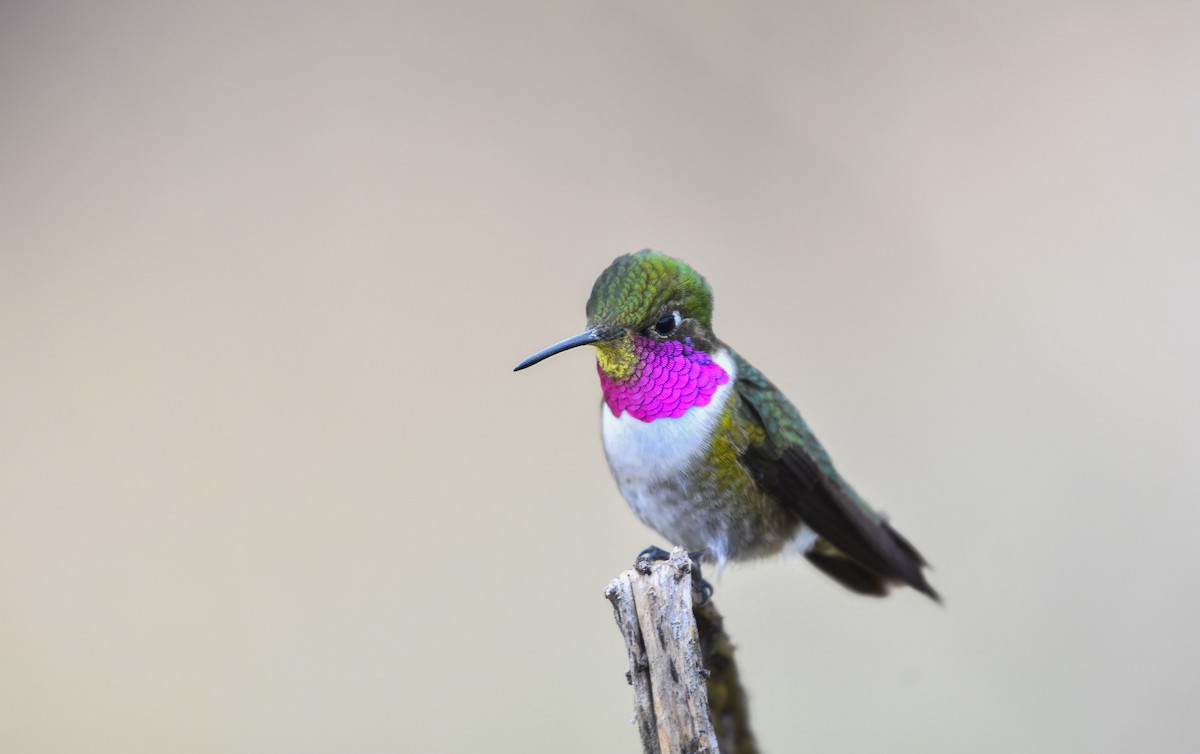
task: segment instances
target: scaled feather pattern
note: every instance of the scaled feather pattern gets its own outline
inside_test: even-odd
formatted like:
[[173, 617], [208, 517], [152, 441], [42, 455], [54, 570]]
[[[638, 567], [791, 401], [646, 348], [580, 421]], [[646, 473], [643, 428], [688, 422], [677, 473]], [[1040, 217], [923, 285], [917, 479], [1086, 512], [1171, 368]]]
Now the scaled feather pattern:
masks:
[[690, 338], [682, 342], [674, 341], [656, 342], [648, 338], [635, 338], [636, 362], [640, 368], [624, 380], [615, 380], [597, 365], [606, 404], [616, 417], [626, 411], [633, 417], [646, 422], [661, 418], [679, 418], [691, 407], [707, 405], [719, 386], [729, 381], [729, 374], [706, 353], [695, 349]]

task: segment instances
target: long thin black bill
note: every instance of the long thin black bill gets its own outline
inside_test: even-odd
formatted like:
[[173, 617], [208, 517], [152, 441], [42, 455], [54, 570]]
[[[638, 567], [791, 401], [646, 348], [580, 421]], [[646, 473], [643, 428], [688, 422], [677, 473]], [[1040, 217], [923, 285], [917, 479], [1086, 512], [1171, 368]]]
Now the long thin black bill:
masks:
[[580, 346], [592, 344], [604, 339], [603, 335], [594, 330], [589, 330], [559, 342], [530, 356], [515, 366], [514, 371], [519, 371], [535, 364], [553, 355]]

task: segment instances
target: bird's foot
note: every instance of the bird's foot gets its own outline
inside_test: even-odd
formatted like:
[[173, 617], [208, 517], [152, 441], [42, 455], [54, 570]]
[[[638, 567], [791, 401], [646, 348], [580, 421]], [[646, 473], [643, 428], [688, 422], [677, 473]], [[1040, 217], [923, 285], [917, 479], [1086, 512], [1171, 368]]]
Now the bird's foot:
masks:
[[[700, 595], [698, 604], [702, 605], [708, 602], [714, 591], [712, 584], [704, 579], [701, 573], [701, 560], [703, 553], [699, 551], [688, 552], [692, 565], [693, 583], [695, 591]], [[661, 561], [669, 560], [671, 553], [658, 546], [651, 545], [637, 555], [634, 566], [635, 570], [644, 574], [649, 572], [651, 563]]]
[[671, 553], [658, 546], [652, 545], [638, 553], [635, 559], [634, 569], [641, 573], [649, 573], [650, 563], [669, 560]]

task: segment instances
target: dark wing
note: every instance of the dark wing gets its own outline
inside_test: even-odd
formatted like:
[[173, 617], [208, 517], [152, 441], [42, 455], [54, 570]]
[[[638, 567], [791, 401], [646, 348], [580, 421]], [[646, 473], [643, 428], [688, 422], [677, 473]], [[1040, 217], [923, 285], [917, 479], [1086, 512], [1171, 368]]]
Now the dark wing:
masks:
[[753, 433], [751, 443], [743, 460], [762, 486], [791, 508], [821, 539], [806, 555], [809, 560], [845, 586], [860, 593], [883, 595], [889, 581], [904, 582], [938, 601], [938, 596], [921, 571], [926, 564], [919, 552], [858, 496], [836, 471], [828, 455], [793, 406], [761, 373], [735, 354], [738, 371], [736, 385], [744, 420], [763, 429], [761, 433]]

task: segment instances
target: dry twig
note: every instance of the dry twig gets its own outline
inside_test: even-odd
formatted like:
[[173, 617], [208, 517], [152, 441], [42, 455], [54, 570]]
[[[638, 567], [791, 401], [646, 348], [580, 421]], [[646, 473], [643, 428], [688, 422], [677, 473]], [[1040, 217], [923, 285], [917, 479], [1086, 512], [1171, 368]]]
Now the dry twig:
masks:
[[605, 592], [614, 608], [615, 617], [626, 643], [630, 668], [626, 677], [634, 688], [636, 717], [645, 754], [716, 754], [721, 748], [728, 754], [758, 754], [748, 719], [748, 708], [733, 656], [732, 645], [723, 628], [723, 620], [711, 600], [697, 606], [692, 562], [684, 551], [676, 550], [667, 561], [639, 564], [639, 568], [620, 574]]

